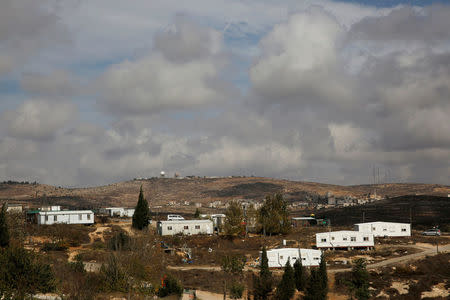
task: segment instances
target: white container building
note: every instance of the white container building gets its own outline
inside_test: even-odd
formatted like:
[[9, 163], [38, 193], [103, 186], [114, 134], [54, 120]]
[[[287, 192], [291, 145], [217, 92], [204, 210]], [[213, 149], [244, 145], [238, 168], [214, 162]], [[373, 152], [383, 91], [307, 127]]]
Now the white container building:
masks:
[[336, 249], [345, 248], [349, 250], [359, 248], [364, 248], [369, 249], [374, 247], [374, 234], [370, 233], [355, 231], [335, 231], [333, 232], [324, 232], [316, 234], [316, 247], [320, 249]]
[[354, 225], [354, 230], [361, 232], [372, 233], [376, 237], [400, 237], [411, 236], [411, 224], [407, 223], [384, 222], [378, 221], [380, 222], [375, 222], [359, 223]]
[[159, 234], [163, 236], [168, 235], [172, 235], [181, 234], [185, 235], [208, 234], [213, 234], [213, 222], [210, 220], [174, 220], [170, 221], [159, 221], [157, 224], [157, 230]]
[[[289, 259], [291, 266], [300, 258], [303, 266], [319, 266], [321, 260], [321, 256], [322, 252], [319, 250], [310, 249], [292, 248], [281, 248], [279, 249], [272, 249], [267, 251], [268, 264], [269, 268], [273, 268], [277, 267], [279, 268], [284, 267], [288, 260]], [[262, 252], [260, 252], [260, 262], [261, 260], [261, 256]]]
[[94, 213], [90, 210], [79, 210], [75, 211], [67, 210], [61, 211], [41, 211], [37, 213], [37, 223], [40, 225], [65, 224], [94, 224]]
[[101, 209], [101, 211], [103, 211], [107, 214], [112, 217], [129, 217], [129, 218], [133, 217], [135, 210], [134, 208], [115, 207], [107, 207], [109, 208]]

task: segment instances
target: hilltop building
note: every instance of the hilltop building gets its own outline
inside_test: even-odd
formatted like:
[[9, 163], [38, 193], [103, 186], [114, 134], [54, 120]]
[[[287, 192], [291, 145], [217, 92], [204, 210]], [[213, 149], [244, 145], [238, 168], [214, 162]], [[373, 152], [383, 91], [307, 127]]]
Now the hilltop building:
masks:
[[372, 233], [376, 237], [398, 237], [411, 236], [411, 224], [407, 223], [384, 222], [378, 221], [380, 222], [375, 222], [359, 223], [354, 225], [355, 231], [367, 233]]
[[333, 232], [325, 232], [316, 234], [316, 247], [320, 249], [349, 249], [347, 250], [362, 248], [369, 249], [374, 247], [374, 234], [370, 233], [355, 231], [335, 231]]
[[157, 231], [161, 236], [181, 234], [186, 235], [209, 234], [213, 234], [213, 230], [214, 228], [212, 220], [174, 220], [170, 221], [159, 221], [157, 224]]
[[[282, 248], [278, 249], [272, 249], [267, 251], [268, 264], [271, 269], [276, 267], [280, 268], [284, 267], [287, 261], [290, 261], [291, 267], [297, 259], [301, 259], [301, 261], [303, 266], [318, 266], [320, 263], [322, 251], [318, 250], [311, 249], [291, 248]], [[261, 256], [262, 251], [259, 255]]]

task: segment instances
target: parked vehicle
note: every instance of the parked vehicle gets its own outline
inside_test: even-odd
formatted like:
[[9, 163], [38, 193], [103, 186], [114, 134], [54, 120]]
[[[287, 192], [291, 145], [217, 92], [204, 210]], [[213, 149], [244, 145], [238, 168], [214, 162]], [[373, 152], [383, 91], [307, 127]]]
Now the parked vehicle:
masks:
[[184, 220], [184, 217], [183, 217], [179, 215], [174, 215], [170, 214], [167, 216], [167, 220], [169, 221], [173, 221]]
[[422, 231], [422, 235], [431, 236], [440, 236], [441, 234], [441, 233], [440, 229], [434, 228], [433, 229], [429, 229], [423, 232]]

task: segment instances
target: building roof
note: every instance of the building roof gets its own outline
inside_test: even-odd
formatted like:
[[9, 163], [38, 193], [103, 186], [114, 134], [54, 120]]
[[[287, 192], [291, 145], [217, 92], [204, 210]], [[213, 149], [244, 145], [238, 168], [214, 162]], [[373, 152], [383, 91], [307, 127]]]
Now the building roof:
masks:
[[357, 223], [353, 225], [357, 225], [374, 224], [397, 224], [406, 225], [410, 225], [410, 223], [406, 223], [392, 222], [376, 221], [377, 222], [373, 222]]
[[315, 218], [313, 217], [294, 217], [291, 219], [296, 220], [315, 220]]
[[176, 223], [190, 224], [197, 223], [195, 224], [202, 223], [212, 223], [212, 221], [210, 220], [200, 219], [196, 219], [198, 220], [179, 220], [163, 221], [159, 221], [159, 223], [166, 224], [178, 224]]
[[38, 214], [43, 215], [56, 215], [73, 214], [87, 214], [85, 213], [93, 214], [93, 211], [89, 210], [63, 210], [61, 211], [39, 211]]
[[362, 232], [358, 231], [344, 230], [340, 231], [336, 231], [326, 232], [316, 233], [316, 235], [321, 234], [330, 234], [334, 233], [351, 234], [372, 234], [370, 233]]
[[297, 248], [277, 248], [273, 249], [267, 250], [267, 252], [271, 252], [271, 251], [275, 252], [280, 251], [316, 251], [321, 252], [321, 250], [313, 249]]

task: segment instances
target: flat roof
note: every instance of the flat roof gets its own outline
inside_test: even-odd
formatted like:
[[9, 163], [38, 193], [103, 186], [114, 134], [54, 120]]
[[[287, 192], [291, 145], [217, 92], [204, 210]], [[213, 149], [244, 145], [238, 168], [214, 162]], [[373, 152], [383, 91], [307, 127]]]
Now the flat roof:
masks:
[[406, 225], [410, 225], [410, 223], [407, 223], [393, 222], [377, 221], [375, 222], [371, 222], [359, 223], [353, 224], [356, 225], [373, 224], [397, 224]]
[[321, 250], [314, 249], [298, 248], [277, 248], [273, 249], [267, 250], [267, 252], [274, 251], [274, 252], [277, 251], [316, 251], [321, 252]]
[[315, 218], [313, 217], [294, 217], [291, 219], [296, 220], [315, 220]]
[[93, 214], [93, 211], [89, 210], [66, 210], [62, 211], [42, 211], [38, 212], [38, 214], [43, 215], [47, 215], [64, 214], [87, 214], [85, 213]]
[[173, 220], [159, 221], [159, 223], [169, 224], [182, 223], [208, 223], [212, 222], [211, 220], [199, 219], [195, 220]]
[[345, 230], [341, 230], [343, 231], [336, 231], [326, 232], [316, 233], [316, 235], [319, 234], [330, 234], [335, 233], [356, 234], [371, 234], [373, 233], [369, 233], [357, 231]]

